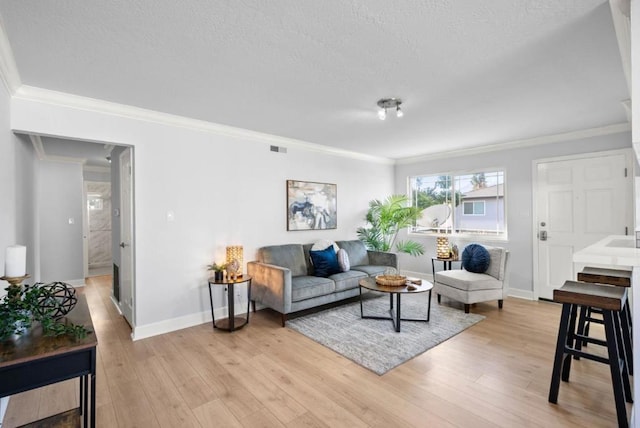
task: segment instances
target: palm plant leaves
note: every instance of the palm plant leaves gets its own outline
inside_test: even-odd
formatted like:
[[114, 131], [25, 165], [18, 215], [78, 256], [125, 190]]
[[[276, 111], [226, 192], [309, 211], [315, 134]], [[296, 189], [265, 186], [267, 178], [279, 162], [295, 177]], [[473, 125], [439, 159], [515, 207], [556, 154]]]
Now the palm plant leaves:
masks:
[[[409, 198], [405, 195], [390, 195], [383, 202], [377, 199], [370, 201], [368, 210], [365, 218], [368, 224], [368, 227], [362, 227], [357, 230], [358, 237], [362, 240], [369, 249], [380, 251], [391, 251], [394, 247], [396, 238], [399, 231], [415, 224], [415, 221], [421, 217], [421, 209], [409, 205]], [[422, 245], [414, 241], [398, 242], [395, 246], [396, 250], [400, 252], [405, 252], [414, 256], [420, 255], [424, 253], [424, 249]]]

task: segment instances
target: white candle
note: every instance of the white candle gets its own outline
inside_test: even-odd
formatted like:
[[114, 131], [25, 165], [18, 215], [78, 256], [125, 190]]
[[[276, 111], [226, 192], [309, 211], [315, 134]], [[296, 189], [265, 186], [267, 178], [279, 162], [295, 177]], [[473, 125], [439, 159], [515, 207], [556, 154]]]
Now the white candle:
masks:
[[5, 277], [21, 277], [26, 275], [26, 247], [19, 245], [15, 245], [7, 247], [6, 251], [5, 264]]

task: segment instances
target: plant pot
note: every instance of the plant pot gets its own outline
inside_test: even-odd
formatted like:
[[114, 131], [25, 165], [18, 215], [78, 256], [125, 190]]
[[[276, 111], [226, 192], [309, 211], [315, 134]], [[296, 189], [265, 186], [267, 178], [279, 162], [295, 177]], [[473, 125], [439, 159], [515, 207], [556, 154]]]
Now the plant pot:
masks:
[[217, 281], [222, 281], [224, 277], [224, 272], [222, 271], [214, 271], [214, 280]]

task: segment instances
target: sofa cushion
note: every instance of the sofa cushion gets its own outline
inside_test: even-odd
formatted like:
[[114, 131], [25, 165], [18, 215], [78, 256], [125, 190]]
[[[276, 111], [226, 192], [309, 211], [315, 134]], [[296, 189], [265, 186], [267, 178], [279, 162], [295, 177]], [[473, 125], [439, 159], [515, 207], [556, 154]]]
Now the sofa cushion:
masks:
[[351, 266], [365, 265], [369, 265], [369, 260], [368, 253], [365, 246], [363, 242], [359, 240], [351, 240], [349, 241], [336, 241], [337, 244], [340, 248], [345, 249], [348, 254], [349, 259]]
[[337, 257], [339, 266], [342, 272], [346, 272], [350, 270], [350, 261], [348, 255], [348, 253], [343, 249], [339, 249], [337, 253]]
[[329, 279], [332, 279], [335, 283], [335, 291], [341, 291], [355, 288], [359, 287], [359, 281], [369, 275], [361, 271], [350, 270], [350, 271], [338, 273], [330, 276]]
[[503, 288], [503, 283], [490, 275], [482, 273], [475, 273], [464, 270], [450, 270], [446, 271], [440, 271], [435, 273], [435, 282], [449, 286], [458, 289], [466, 291], [472, 291], [492, 289], [499, 289]]
[[489, 252], [482, 245], [476, 244], [471, 244], [466, 246], [462, 254], [462, 267], [470, 272], [477, 273], [484, 273], [489, 266], [491, 260]]
[[302, 276], [307, 275], [307, 267], [302, 246], [299, 244], [287, 244], [283, 245], [279, 245], [262, 247], [258, 251], [258, 258], [260, 262], [287, 268], [291, 270], [292, 276]]
[[389, 267], [388, 266], [368, 265], [360, 265], [356, 266], [351, 266], [351, 270], [355, 270], [363, 272], [370, 276], [382, 275]]
[[299, 276], [292, 279], [292, 291], [291, 300], [295, 302], [330, 294], [335, 291], [335, 284], [333, 280], [327, 278], [312, 276]]
[[330, 245], [322, 250], [318, 251], [310, 250], [310, 255], [314, 268], [315, 276], [323, 277], [327, 277], [336, 273], [340, 272], [340, 269], [335, 251], [332, 245]]

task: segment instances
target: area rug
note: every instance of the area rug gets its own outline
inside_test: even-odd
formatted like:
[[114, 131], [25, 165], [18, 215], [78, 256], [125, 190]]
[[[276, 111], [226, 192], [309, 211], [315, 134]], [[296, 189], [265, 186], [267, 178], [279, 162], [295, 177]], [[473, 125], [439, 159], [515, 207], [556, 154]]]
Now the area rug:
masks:
[[[465, 314], [463, 310], [451, 308], [437, 303], [434, 295], [431, 306], [430, 323], [405, 321], [401, 322], [401, 333], [396, 333], [391, 320], [361, 319], [359, 302], [350, 303], [287, 321], [287, 325], [292, 329], [333, 350], [362, 366], [380, 375], [452, 337], [485, 318], [484, 316], [475, 314]], [[402, 318], [426, 318], [427, 293], [402, 296], [401, 312]], [[363, 299], [365, 316], [389, 316], [389, 299], [388, 295], [375, 295], [368, 293]]]

